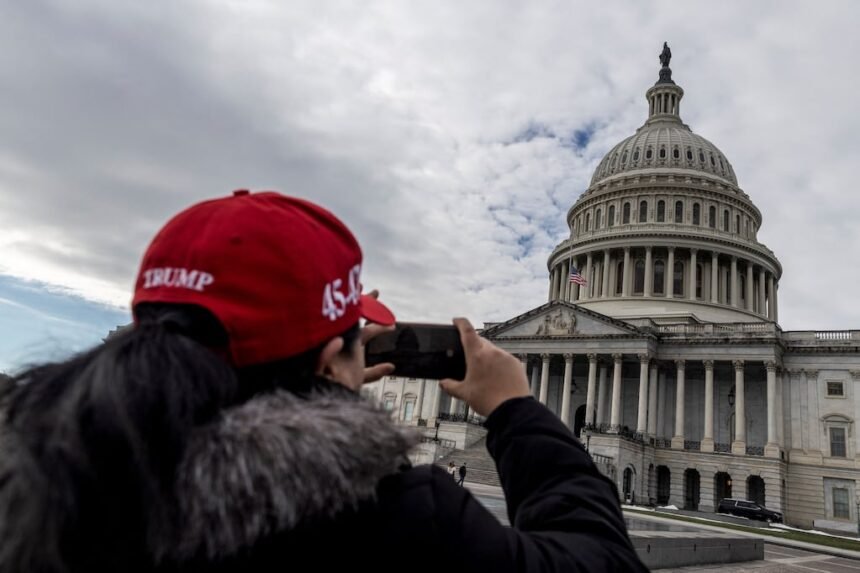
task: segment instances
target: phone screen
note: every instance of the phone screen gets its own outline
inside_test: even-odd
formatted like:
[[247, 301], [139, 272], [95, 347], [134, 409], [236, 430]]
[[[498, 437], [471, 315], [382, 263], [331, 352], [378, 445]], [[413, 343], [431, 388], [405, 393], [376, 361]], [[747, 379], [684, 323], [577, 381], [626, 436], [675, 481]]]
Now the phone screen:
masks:
[[410, 377], [422, 379], [438, 379], [449, 378], [461, 380], [465, 377], [465, 357], [458, 330], [454, 325], [405, 323], [396, 323], [394, 331], [382, 333], [368, 342], [365, 348], [365, 359], [367, 367], [386, 362], [395, 364], [394, 375], [400, 377]]

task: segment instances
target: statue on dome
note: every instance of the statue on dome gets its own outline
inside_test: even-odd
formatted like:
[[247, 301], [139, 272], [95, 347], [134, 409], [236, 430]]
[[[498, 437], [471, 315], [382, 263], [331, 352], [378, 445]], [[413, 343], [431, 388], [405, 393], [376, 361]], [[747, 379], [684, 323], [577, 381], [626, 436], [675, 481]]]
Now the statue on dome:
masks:
[[672, 56], [670, 48], [668, 46], [667, 42], [664, 42], [663, 49], [659, 57], [662, 67], [668, 68]]

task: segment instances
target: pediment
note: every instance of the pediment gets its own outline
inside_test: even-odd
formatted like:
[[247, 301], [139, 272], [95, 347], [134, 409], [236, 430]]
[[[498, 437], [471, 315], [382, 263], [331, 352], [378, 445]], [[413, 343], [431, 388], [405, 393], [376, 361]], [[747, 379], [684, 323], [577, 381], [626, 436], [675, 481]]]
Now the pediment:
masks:
[[560, 301], [555, 301], [538, 307], [502, 323], [496, 323], [483, 330], [482, 335], [490, 339], [518, 338], [527, 337], [553, 338], [579, 336], [602, 336], [613, 335], [640, 336], [645, 334], [635, 327], [626, 323], [598, 313], [584, 309], [576, 305]]

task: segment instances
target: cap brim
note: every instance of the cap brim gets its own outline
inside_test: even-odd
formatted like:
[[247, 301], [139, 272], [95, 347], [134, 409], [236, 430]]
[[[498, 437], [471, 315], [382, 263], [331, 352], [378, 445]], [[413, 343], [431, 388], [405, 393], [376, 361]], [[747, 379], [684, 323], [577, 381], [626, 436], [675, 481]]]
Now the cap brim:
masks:
[[365, 294], [361, 295], [361, 315], [368, 321], [385, 326], [393, 325], [396, 320], [394, 314], [384, 305], [375, 298]]

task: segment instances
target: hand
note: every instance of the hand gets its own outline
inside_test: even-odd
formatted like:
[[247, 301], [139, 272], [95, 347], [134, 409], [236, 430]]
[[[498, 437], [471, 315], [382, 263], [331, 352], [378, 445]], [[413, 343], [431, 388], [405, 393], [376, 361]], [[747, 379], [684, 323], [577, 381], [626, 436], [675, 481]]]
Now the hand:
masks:
[[450, 395], [466, 402], [479, 415], [488, 416], [500, 405], [508, 399], [530, 395], [527, 378], [521, 362], [512, 355], [479, 336], [469, 321], [463, 318], [458, 318], [453, 321], [459, 331], [466, 358], [466, 376], [462, 382], [449, 379], [440, 382], [443, 389]]
[[[392, 374], [395, 368], [392, 363], [382, 363], [364, 369], [364, 384], [377, 381], [383, 377]], [[360, 351], [364, 353], [364, 346], [373, 338], [384, 332], [389, 332], [395, 329], [394, 325], [386, 326], [373, 323], [368, 323], [362, 329], [360, 335], [360, 340], [361, 344]], [[375, 289], [367, 294], [375, 299], [379, 299], [379, 291]]]

